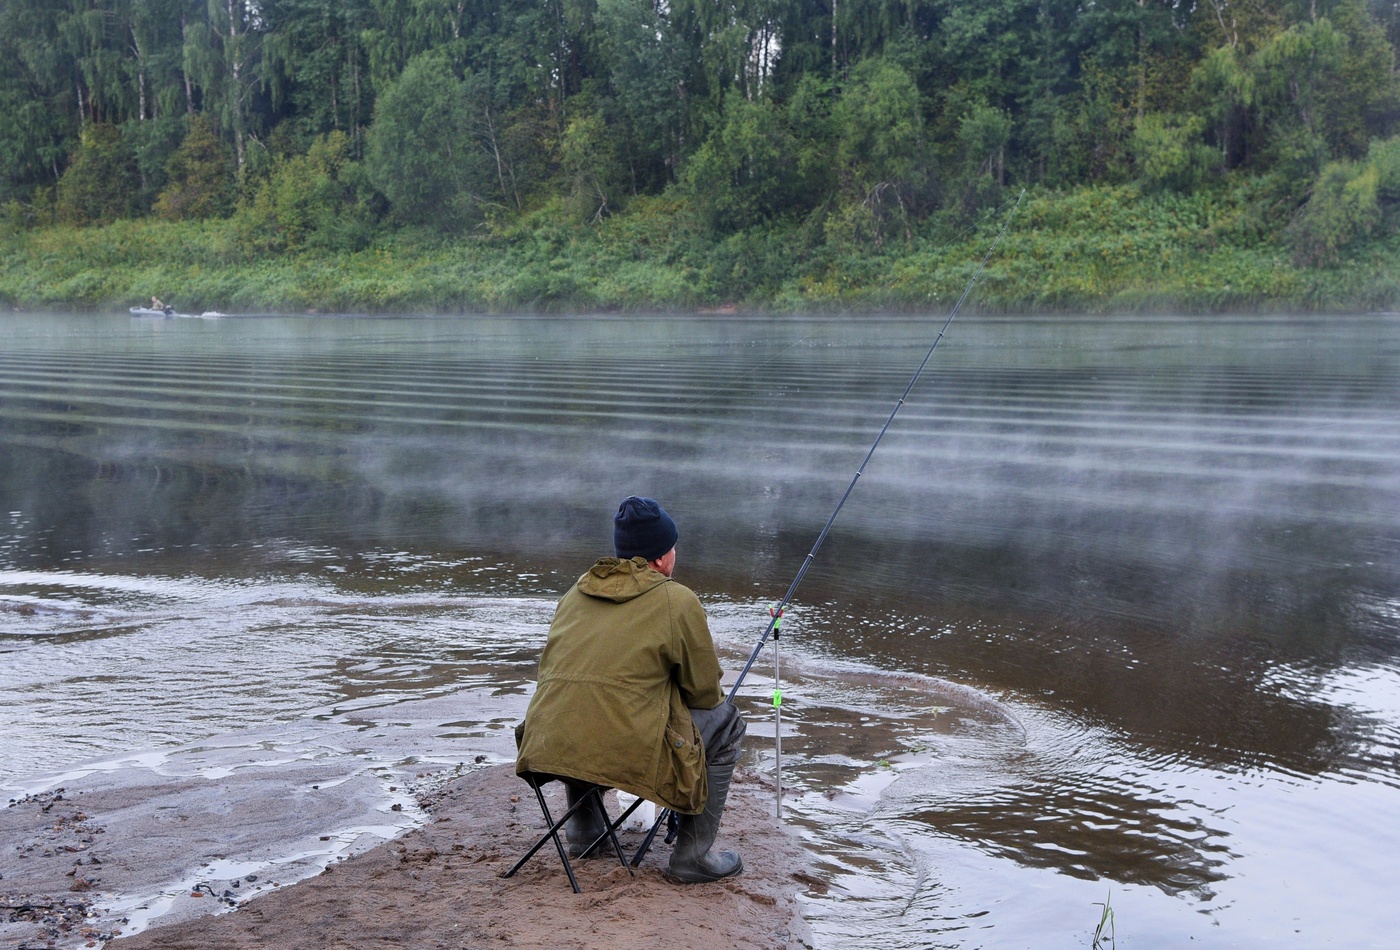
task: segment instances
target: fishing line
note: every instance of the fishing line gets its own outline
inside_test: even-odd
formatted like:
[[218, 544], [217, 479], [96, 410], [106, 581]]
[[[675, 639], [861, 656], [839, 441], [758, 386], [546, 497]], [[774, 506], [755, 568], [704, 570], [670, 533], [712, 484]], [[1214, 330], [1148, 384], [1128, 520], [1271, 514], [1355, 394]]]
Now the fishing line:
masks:
[[[775, 744], [780, 770], [781, 716], [782, 698], [778, 680], [777, 643], [785, 610], [829, 533], [834, 523], [894, 419], [904, 404], [961, 308], [984, 271], [988, 262], [1008, 229], [1025, 194], [1024, 187], [1017, 197], [999, 231], [930, 347], [919, 364], [814, 543], [780, 603], [770, 610], [770, 621], [726, 697], [726, 702], [732, 702], [763, 648], [771, 637], [774, 642], [775, 654], [773, 704], [776, 719]], [[631, 862], [632, 867], [638, 866], [650, 847], [663, 823], [674, 818], [671, 811], [667, 809], [659, 813], [652, 827]], [[777, 780], [778, 796], [778, 814], [781, 818], [781, 776]]]
[[[770, 621], [730, 690], [727, 701], [732, 701], [770, 636], [776, 638], [783, 614], [829, 533], [837, 517], [849, 498], [880, 443], [913, 389], [966, 299], [984, 271], [988, 262], [1010, 225], [1026, 192], [1022, 189], [1002, 226], [936, 337], [916, 369], [847, 487], [818, 536], [780, 603], [771, 612]], [[775, 706], [781, 704], [780, 694], [775, 689]]]

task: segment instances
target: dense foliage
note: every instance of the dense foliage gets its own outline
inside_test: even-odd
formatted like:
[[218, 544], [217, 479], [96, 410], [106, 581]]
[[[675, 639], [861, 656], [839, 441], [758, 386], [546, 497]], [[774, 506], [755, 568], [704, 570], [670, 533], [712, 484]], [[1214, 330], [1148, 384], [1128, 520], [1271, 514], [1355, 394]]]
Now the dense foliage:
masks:
[[[0, 21], [0, 229], [32, 281], [39, 247], [58, 239], [83, 248], [87, 239], [163, 246], [173, 267], [186, 241], [214, 256], [200, 268], [316, 269], [407, 253], [422, 261], [497, 262], [497, 283], [481, 272], [442, 298], [423, 287], [384, 306], [490, 306], [552, 299], [611, 305], [848, 300], [851, 288], [909, 304], [940, 291], [908, 286], [908, 275], [1028, 187], [1041, 237], [1005, 306], [1152, 297], [1192, 299], [1190, 270], [1204, 253], [1250, 272], [1200, 292], [1238, 303], [1239, 286], [1258, 286], [1263, 300], [1285, 284], [1306, 298], [1325, 286], [1373, 301], [1379, 265], [1400, 220], [1400, 0], [507, 0], [2, 0]], [[1131, 247], [1085, 259], [1085, 240]], [[1078, 234], [1092, 204], [1116, 210]], [[9, 300], [54, 299], [8, 286]], [[68, 299], [93, 302], [92, 288]]]

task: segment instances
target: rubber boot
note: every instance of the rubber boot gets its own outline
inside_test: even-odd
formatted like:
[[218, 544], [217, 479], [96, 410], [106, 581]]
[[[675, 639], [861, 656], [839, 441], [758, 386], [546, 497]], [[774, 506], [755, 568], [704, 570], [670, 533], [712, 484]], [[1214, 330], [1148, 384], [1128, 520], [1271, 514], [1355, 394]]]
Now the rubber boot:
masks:
[[711, 852], [711, 848], [716, 838], [728, 793], [734, 766], [730, 765], [707, 769], [708, 798], [704, 810], [700, 815], [680, 815], [677, 839], [669, 862], [668, 876], [683, 883], [701, 883], [714, 881], [739, 874], [744, 869], [738, 852], [728, 851]]
[[[610, 844], [605, 837], [603, 842], [585, 853], [583, 850], [606, 833], [607, 819], [597, 798], [590, 795], [589, 803], [574, 813], [565, 823], [565, 831], [568, 842], [568, 850], [570, 857], [597, 857], [610, 851]], [[568, 805], [571, 809], [585, 794], [582, 790], [578, 790], [572, 785], [566, 785]]]

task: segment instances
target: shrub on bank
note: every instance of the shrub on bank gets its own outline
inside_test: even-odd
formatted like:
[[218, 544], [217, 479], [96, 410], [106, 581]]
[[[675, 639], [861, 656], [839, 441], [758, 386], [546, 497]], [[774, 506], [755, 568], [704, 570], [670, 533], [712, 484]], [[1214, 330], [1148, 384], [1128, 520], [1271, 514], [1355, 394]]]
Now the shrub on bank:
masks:
[[[592, 226], [563, 224], [542, 211], [533, 228], [518, 226], [464, 239], [406, 230], [357, 239], [350, 248], [303, 240], [294, 248], [250, 254], [244, 219], [170, 222], [121, 220], [98, 228], [51, 227], [0, 231], [0, 297], [10, 306], [121, 310], [157, 294], [186, 312], [405, 312], [737, 308], [783, 311], [899, 309], [945, 311], [957, 300], [1004, 222], [1009, 202], [968, 227], [934, 224], [904, 240], [838, 253], [808, 221], [792, 221], [713, 238], [683, 203], [636, 198], [627, 211]], [[1341, 311], [1394, 307], [1400, 242], [1387, 226], [1352, 241], [1331, 268], [1296, 267], [1287, 248], [1258, 239], [1249, 216], [1258, 189], [1244, 182], [1220, 193], [1183, 195], [1124, 187], [1028, 193], [968, 304], [994, 311], [1221, 310], [1275, 308]], [[294, 223], [309, 206], [293, 201], [279, 205], [270, 191], [268, 209], [283, 208]]]

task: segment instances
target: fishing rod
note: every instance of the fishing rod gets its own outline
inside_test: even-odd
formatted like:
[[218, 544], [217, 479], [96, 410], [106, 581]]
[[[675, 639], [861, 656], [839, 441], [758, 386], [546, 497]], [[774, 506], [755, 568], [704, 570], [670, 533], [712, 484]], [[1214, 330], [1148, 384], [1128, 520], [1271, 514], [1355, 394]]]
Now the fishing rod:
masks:
[[[797, 589], [829, 533], [837, 517], [863, 474], [866, 467], [936, 350], [1006, 232], [1025, 194], [1023, 187], [1002, 226], [939, 332], [900, 396], [853, 477], [815, 541], [780, 603], [770, 611], [770, 621], [730, 690], [726, 700], [732, 702], [740, 687], [769, 638], [777, 639], [784, 611], [793, 598]], [[775, 705], [781, 702], [775, 697]]]
[[[775, 735], [775, 750], [781, 762], [781, 693], [778, 686], [777, 644], [784, 611], [793, 598], [798, 587], [877, 448], [920, 377], [1005, 234], [1026, 192], [1023, 188], [994, 239], [942, 327], [909, 381], [796, 574], [780, 603], [770, 610], [770, 621], [726, 697], [726, 702], [732, 702], [763, 648], [771, 637], [774, 641], [775, 649], [773, 706], [778, 720]], [[672, 817], [670, 809], [660, 811], [631, 862], [632, 867], [638, 866], [653, 842], [663, 822]], [[777, 779], [778, 813], [781, 818], [781, 776]], [[673, 840], [668, 833], [667, 841]]]

